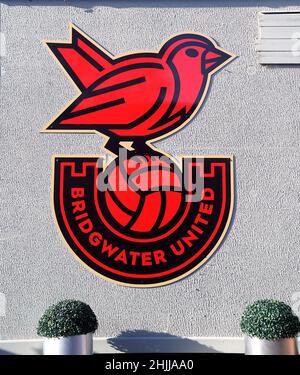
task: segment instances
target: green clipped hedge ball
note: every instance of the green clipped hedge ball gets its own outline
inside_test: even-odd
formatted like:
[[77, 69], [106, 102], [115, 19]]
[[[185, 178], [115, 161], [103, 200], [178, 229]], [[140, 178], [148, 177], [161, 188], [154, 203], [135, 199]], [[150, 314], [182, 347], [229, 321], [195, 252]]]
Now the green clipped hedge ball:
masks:
[[297, 316], [293, 314], [291, 307], [282, 302], [274, 300], [260, 300], [246, 307], [241, 319], [240, 326], [243, 333], [249, 336], [267, 340], [277, 340], [287, 338], [296, 337], [300, 330], [300, 322]]
[[98, 327], [97, 318], [89, 305], [77, 300], [65, 300], [49, 307], [42, 316], [39, 321], [37, 329], [37, 335], [50, 338], [57, 337], [64, 337], [87, 334], [95, 332]]

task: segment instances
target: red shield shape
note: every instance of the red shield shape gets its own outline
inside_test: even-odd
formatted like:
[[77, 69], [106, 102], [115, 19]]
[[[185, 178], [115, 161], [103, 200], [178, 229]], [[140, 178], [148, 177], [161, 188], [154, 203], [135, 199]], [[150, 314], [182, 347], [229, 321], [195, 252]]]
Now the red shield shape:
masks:
[[[233, 160], [229, 157], [192, 157], [183, 159], [182, 172], [177, 168], [173, 169], [175, 177], [172, 186], [176, 185], [178, 189], [164, 189], [164, 184], [160, 182], [160, 188], [151, 191], [140, 189], [136, 191], [130, 190], [122, 191], [114, 186], [112, 190], [103, 189], [98, 185], [106, 179], [99, 178], [105, 172], [109, 179], [116, 167], [103, 169], [103, 160], [90, 157], [57, 157], [55, 161], [53, 197], [56, 219], [62, 234], [73, 253], [86, 265], [98, 274], [106, 278], [119, 283], [139, 287], [163, 285], [185, 277], [203, 264], [214, 252], [222, 240], [230, 222], [233, 206]], [[184, 176], [181, 183], [176, 184], [181, 175]], [[196, 182], [201, 185], [197, 192]]]

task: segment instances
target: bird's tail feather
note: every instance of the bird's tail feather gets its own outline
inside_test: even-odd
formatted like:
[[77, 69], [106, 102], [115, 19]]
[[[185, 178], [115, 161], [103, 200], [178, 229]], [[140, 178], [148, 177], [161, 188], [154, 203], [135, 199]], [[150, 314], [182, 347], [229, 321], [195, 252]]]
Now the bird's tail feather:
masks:
[[102, 47], [98, 46], [93, 42], [83, 33], [76, 28], [72, 27], [72, 38], [71, 42], [45, 42], [63, 68], [68, 74], [81, 91], [83, 91], [93, 83], [100, 77], [101, 72], [112, 65], [112, 56], [106, 51]]

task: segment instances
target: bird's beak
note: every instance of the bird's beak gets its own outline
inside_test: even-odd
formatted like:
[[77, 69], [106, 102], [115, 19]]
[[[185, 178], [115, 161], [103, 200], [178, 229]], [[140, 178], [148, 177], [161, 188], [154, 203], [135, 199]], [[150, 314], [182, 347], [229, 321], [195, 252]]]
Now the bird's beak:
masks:
[[205, 69], [207, 73], [211, 72], [222, 65], [225, 65], [226, 61], [229, 62], [229, 60], [232, 60], [234, 56], [231, 55], [223, 51], [218, 49], [213, 49], [215, 50], [209, 51], [207, 52], [205, 58]]

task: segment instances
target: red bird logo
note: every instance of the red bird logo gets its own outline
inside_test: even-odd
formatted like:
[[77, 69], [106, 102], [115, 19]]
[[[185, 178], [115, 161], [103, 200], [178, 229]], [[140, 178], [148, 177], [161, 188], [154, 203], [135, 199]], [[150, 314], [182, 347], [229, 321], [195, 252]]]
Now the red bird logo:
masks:
[[174, 36], [163, 44], [158, 52], [136, 52], [117, 57], [113, 56], [73, 25], [71, 25], [71, 42], [46, 42], [47, 45], [80, 91], [80, 95], [47, 126], [46, 131], [79, 132], [96, 131], [109, 138], [105, 146], [109, 151], [118, 154], [119, 142], [131, 141], [133, 149], [144, 154], [151, 141], [164, 137], [178, 130], [190, 121], [200, 108], [206, 96], [212, 75], [233, 59], [234, 55], [217, 46], [213, 40], [205, 36], [194, 33], [185, 33]]

